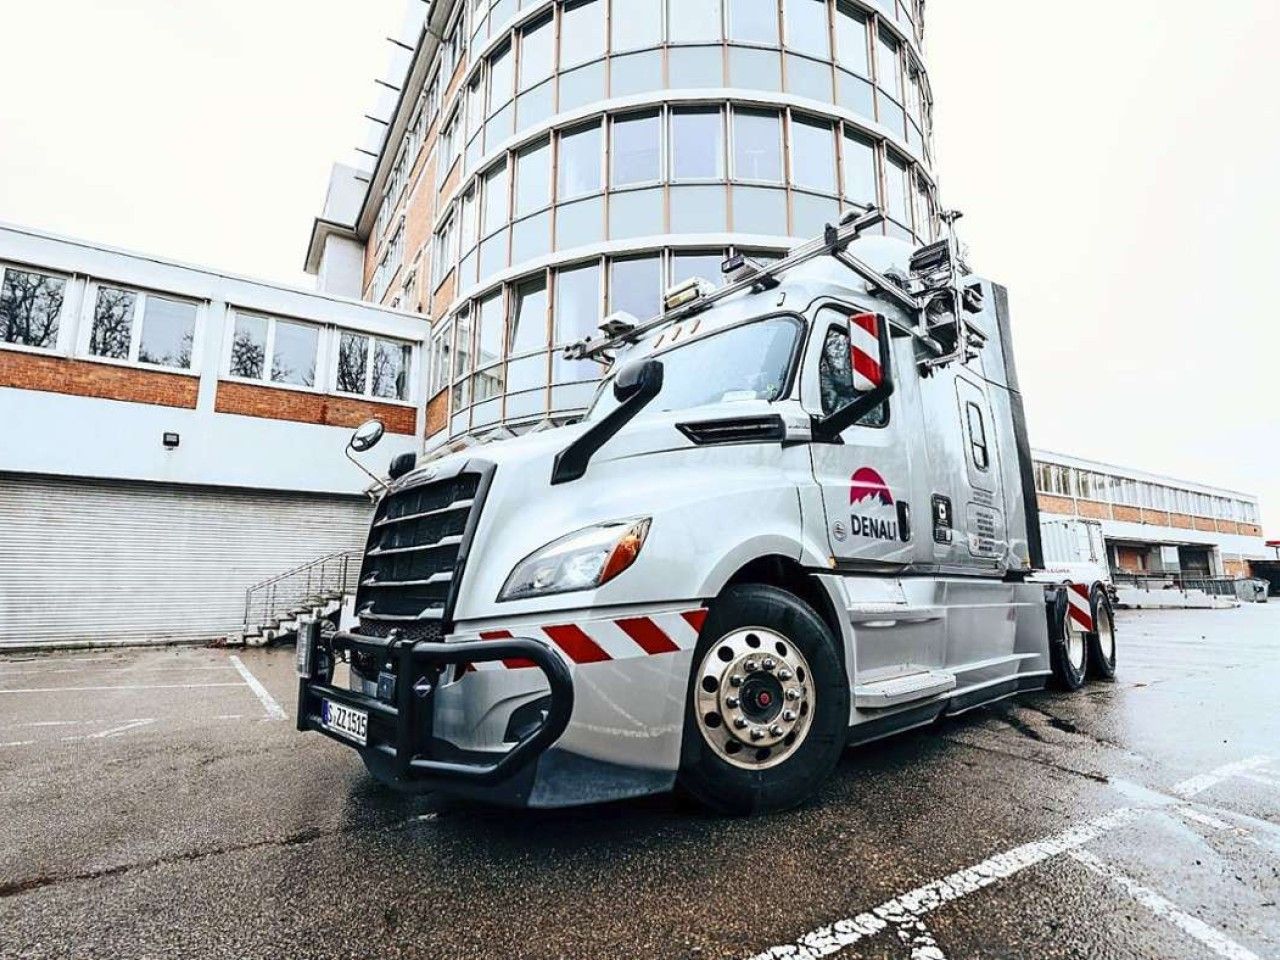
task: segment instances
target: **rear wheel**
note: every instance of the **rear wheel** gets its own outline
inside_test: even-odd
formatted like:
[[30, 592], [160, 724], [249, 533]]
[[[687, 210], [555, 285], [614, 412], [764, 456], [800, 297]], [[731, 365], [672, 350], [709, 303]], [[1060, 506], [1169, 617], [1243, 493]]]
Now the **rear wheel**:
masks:
[[771, 586], [745, 585], [730, 588], [712, 605], [696, 649], [687, 703], [679, 783], [693, 798], [721, 812], [737, 815], [773, 812], [793, 807], [811, 796], [836, 764], [845, 743], [849, 717], [849, 691], [838, 646], [829, 629], [811, 607], [790, 593]]
[[1089, 655], [1088, 636], [1081, 625], [1073, 617], [1067, 595], [1070, 585], [1060, 588], [1054, 603], [1054, 618], [1057, 625], [1057, 636], [1051, 639], [1051, 668], [1056, 685], [1065, 690], [1072, 691], [1079, 689], [1087, 679]]
[[1091, 592], [1091, 605], [1094, 623], [1094, 631], [1088, 634], [1089, 650], [1088, 648], [1089, 672], [1091, 677], [1110, 680], [1114, 679], [1116, 671], [1116, 642], [1113, 609], [1109, 598], [1102, 587], [1096, 585]]

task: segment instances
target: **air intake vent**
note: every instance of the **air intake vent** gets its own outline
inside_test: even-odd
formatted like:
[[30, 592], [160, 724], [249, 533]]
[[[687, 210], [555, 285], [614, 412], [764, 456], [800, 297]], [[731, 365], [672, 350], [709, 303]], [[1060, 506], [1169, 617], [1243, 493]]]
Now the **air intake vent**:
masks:
[[714, 420], [677, 424], [678, 429], [697, 445], [781, 442], [785, 437], [785, 428], [781, 417], [774, 415]]

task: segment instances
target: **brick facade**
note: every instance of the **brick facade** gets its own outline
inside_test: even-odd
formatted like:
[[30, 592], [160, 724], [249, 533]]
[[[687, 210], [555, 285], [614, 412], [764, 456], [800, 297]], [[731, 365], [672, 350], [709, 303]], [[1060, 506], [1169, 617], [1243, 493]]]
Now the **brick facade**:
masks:
[[1100, 520], [1107, 520], [1112, 518], [1112, 514], [1110, 504], [1096, 501], [1084, 500], [1080, 500], [1076, 502], [1078, 514], [1083, 517]]
[[448, 421], [448, 390], [441, 390], [427, 403], [426, 412], [425, 436], [429, 438], [447, 427]]
[[34, 390], [79, 396], [190, 409], [196, 408], [200, 381], [192, 375], [134, 368], [99, 362], [5, 350], [0, 350], [0, 387]]
[[216, 412], [341, 427], [354, 427], [371, 418], [380, 418], [390, 433], [412, 435], [416, 429], [416, 412], [414, 408], [351, 397], [341, 397], [227, 381], [219, 381], [215, 408]]
[[1057, 514], [1068, 515], [1074, 514], [1074, 502], [1070, 498], [1041, 493], [1038, 496], [1038, 504], [1041, 511]]

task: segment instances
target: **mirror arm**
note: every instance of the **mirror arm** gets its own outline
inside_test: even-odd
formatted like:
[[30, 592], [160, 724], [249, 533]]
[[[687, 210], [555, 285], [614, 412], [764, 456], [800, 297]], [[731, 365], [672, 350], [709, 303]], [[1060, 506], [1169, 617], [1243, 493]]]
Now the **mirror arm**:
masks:
[[556, 455], [550, 482], [555, 485], [576, 480], [583, 476], [591, 459], [599, 449], [647, 406], [660, 392], [662, 383], [660, 378], [644, 382], [640, 390], [583, 433], [567, 447]]
[[385, 482], [370, 471], [353, 456], [350, 444], [349, 443], [343, 451], [349, 461], [374, 481], [375, 484], [385, 492], [389, 490], [388, 486]]
[[825, 417], [816, 419], [813, 425], [813, 438], [818, 441], [832, 443], [839, 442], [840, 434], [886, 401], [893, 395], [895, 388], [891, 362], [891, 339], [886, 320], [882, 321], [879, 342], [879, 354], [882, 382], [879, 386]]

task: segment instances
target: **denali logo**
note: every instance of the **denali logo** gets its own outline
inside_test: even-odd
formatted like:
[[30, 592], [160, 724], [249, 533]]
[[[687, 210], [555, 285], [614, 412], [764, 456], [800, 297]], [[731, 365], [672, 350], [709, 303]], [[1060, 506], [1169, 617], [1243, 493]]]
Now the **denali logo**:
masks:
[[894, 541], [898, 539], [897, 525], [896, 521], [879, 519], [865, 516], [853, 515], [851, 519], [852, 531], [855, 535], [867, 538], [889, 541]]
[[885, 481], [877, 471], [869, 467], [862, 467], [851, 476], [850, 505], [860, 510], [850, 516], [852, 534], [863, 538], [887, 541], [899, 540], [899, 534], [893, 494]]

